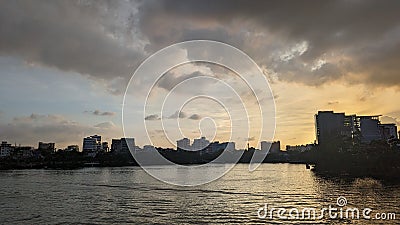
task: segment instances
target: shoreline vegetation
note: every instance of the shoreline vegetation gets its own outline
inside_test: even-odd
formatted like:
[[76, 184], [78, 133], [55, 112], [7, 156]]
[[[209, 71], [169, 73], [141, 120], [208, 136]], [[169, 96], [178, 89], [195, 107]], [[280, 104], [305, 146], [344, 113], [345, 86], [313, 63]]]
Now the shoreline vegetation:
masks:
[[[346, 145], [345, 143], [335, 142], [323, 146], [317, 145], [308, 151], [302, 152], [287, 152], [283, 151], [270, 153], [260, 162], [265, 163], [286, 163], [312, 165], [311, 168], [316, 174], [322, 175], [344, 177], [369, 177], [377, 179], [386, 179], [391, 180], [400, 178], [400, 150], [397, 145], [392, 146], [383, 141], [375, 141], [368, 145]], [[112, 152], [99, 153], [95, 158], [86, 156], [81, 152], [72, 151], [74, 152], [59, 151], [54, 153], [40, 154], [38, 156], [24, 159], [18, 158], [8, 158], [0, 160], [0, 170], [19, 169], [77, 169], [87, 167], [108, 167], [139, 166], [133, 157], [129, 152], [116, 154]], [[194, 152], [181, 150], [156, 148], [156, 151], [171, 162], [183, 165], [195, 165], [208, 163], [212, 161], [215, 163], [237, 163], [250, 163], [254, 154], [258, 154], [259, 150], [252, 148], [245, 150], [239, 150], [229, 151], [231, 155], [222, 159], [217, 158], [225, 151], [223, 149], [217, 152], [210, 153], [205, 151], [200, 151]], [[151, 160], [151, 155], [157, 152], [142, 152], [138, 154], [149, 154], [150, 159], [146, 165], [163, 165]]]
[[391, 144], [385, 141], [373, 141], [369, 144], [349, 144], [345, 142], [332, 142], [323, 146], [316, 146], [313, 150], [312, 160], [315, 164], [313, 171], [319, 174], [331, 176], [344, 176], [364, 178], [365, 177], [388, 180], [400, 178], [400, 150], [397, 143]]

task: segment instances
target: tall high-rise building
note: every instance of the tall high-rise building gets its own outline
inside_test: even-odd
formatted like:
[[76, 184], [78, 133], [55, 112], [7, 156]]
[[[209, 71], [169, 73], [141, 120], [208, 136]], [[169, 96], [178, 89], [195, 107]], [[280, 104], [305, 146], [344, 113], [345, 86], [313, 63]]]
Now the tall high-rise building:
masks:
[[333, 141], [338, 141], [346, 139], [350, 140], [354, 143], [360, 143], [368, 144], [376, 140], [387, 140], [391, 138], [397, 138], [397, 126], [394, 124], [381, 124], [379, 119], [380, 115], [372, 116], [366, 116], [346, 115], [343, 113], [335, 113], [332, 111], [319, 111], [315, 117], [316, 123], [316, 138], [319, 145], [329, 144]]
[[340, 137], [346, 132], [345, 125], [345, 114], [343, 113], [335, 113], [332, 111], [319, 111], [317, 115], [315, 115], [316, 127], [316, 137], [318, 144], [326, 144], [333, 140], [334, 140]]

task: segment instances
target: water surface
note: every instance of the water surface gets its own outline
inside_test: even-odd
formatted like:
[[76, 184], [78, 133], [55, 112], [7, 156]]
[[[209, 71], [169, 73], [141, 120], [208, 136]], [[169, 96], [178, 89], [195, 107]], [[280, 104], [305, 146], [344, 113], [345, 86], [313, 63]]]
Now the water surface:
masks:
[[[182, 187], [166, 184], [151, 177], [138, 167], [106, 168], [87, 168], [76, 170], [22, 170], [0, 171], [0, 224], [108, 224], [112, 223], [125, 224], [265, 224], [311, 223], [334, 223], [377, 224], [374, 220], [343, 220], [325, 218], [317, 220], [305, 220], [259, 219], [257, 215], [258, 209], [267, 203], [269, 206], [290, 209], [294, 207], [300, 210], [307, 207], [322, 208], [330, 204], [336, 206], [336, 199], [340, 196], [346, 197], [348, 202], [347, 207], [372, 208], [374, 212], [393, 212], [400, 218], [400, 185], [386, 183], [371, 179], [337, 179], [318, 177], [303, 165], [281, 164], [263, 164], [254, 172], [248, 172], [248, 165], [240, 164], [221, 178], [208, 184], [194, 187]], [[176, 173], [177, 179], [190, 179], [193, 175], [187, 170], [178, 171], [172, 168], [162, 166], [158, 168]], [[390, 221], [379, 221], [379, 223], [395, 224], [400, 222], [397, 218]], [[204, 171], [204, 176], [216, 170], [211, 167]]]

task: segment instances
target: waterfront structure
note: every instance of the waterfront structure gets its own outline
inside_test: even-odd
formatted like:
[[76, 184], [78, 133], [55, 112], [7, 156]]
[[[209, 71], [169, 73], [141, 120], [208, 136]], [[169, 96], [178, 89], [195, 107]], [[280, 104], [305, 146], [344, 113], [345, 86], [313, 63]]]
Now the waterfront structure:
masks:
[[101, 150], [105, 152], [108, 152], [109, 150], [108, 142], [102, 142], [101, 146]]
[[201, 150], [207, 147], [210, 143], [205, 137], [201, 137], [200, 139], [194, 139], [191, 150], [196, 151]]
[[214, 142], [210, 143], [206, 149], [205, 153], [207, 153], [211, 154], [217, 152], [221, 150], [224, 150], [226, 147], [226, 145], [222, 145], [224, 144], [218, 142], [217, 140], [216, 142]]
[[235, 150], [235, 143], [233, 142], [226, 142], [220, 143], [219, 141], [215, 141], [215, 142], [210, 143], [203, 149], [205, 149], [204, 153], [211, 154], [216, 153], [220, 151], [231, 151]]
[[270, 142], [266, 141], [262, 141], [260, 145], [261, 145], [261, 150], [264, 151], [269, 151], [269, 153], [279, 153], [281, 151], [280, 146], [280, 141]]
[[[33, 155], [34, 148], [30, 146], [19, 146], [14, 148], [13, 157], [13, 158], [22, 159], [31, 158]], [[51, 150], [51, 146], [53, 145], [50, 145], [49, 150], [47, 150], [47, 153]], [[49, 144], [54, 144], [55, 143], [51, 143]], [[43, 148], [42, 150], [44, 150]], [[42, 153], [43, 155], [43, 152]]]
[[345, 131], [345, 114], [343, 113], [335, 113], [332, 111], [319, 111], [317, 115], [315, 115], [316, 135], [317, 140], [318, 144], [324, 144], [328, 143], [332, 140], [334, 140], [342, 135]]
[[119, 139], [112, 139], [111, 149], [111, 153], [112, 152], [116, 154], [124, 154], [132, 152], [136, 150], [135, 141], [135, 139], [133, 138], [123, 138]]
[[117, 153], [120, 149], [121, 147], [121, 139], [112, 139], [111, 146], [111, 152]]
[[229, 151], [233, 151], [236, 150], [235, 142], [225, 142], [222, 144], [226, 144], [226, 145], [225, 149]]
[[42, 153], [49, 154], [54, 153], [56, 148], [55, 147], [55, 143], [50, 143], [52, 142], [47, 143], [43, 142], [39, 142], [38, 145], [38, 150], [42, 152]]
[[143, 148], [144, 151], [155, 151], [156, 149], [154, 146], [150, 145], [144, 145]]
[[289, 152], [304, 152], [312, 150], [312, 148], [316, 145], [312, 144], [308, 144], [304, 145], [297, 145], [293, 146], [287, 145], [286, 147], [286, 151]]
[[101, 148], [99, 147], [101, 144], [100, 145], [101, 137], [99, 142], [98, 139], [91, 136], [88, 137], [84, 138], [83, 139], [83, 146], [82, 148], [83, 152], [93, 152], [99, 149]]
[[7, 141], [2, 141], [1, 145], [0, 146], [0, 157], [7, 157], [11, 156], [12, 153], [14, 149], [11, 144], [7, 143]]
[[380, 132], [384, 140], [394, 139], [398, 139], [397, 127], [396, 124], [382, 124], [379, 126]]
[[360, 116], [360, 125], [361, 139], [361, 143], [365, 143], [367, 144], [375, 140], [381, 140], [382, 136], [380, 132], [380, 125], [379, 116]]
[[182, 138], [184, 139], [177, 140], [177, 149], [186, 150], [191, 150], [190, 141], [190, 139], [186, 138]]
[[69, 145], [65, 150], [70, 152], [75, 151], [75, 152], [79, 152], [79, 146], [77, 145]]
[[121, 138], [121, 148], [120, 152], [124, 153], [128, 153], [135, 150], [136, 149], [135, 140], [134, 138]]
[[101, 136], [97, 135], [93, 135], [85, 138], [83, 138], [83, 143], [82, 150], [84, 154], [88, 156], [95, 157], [99, 151], [100, 151], [102, 146], [101, 143]]
[[368, 116], [346, 115], [343, 113], [335, 113], [332, 111], [319, 111], [317, 115], [315, 115], [316, 137], [317, 143], [321, 145], [328, 145], [338, 141], [350, 140], [352, 144], [357, 143], [367, 144], [377, 140], [388, 140], [392, 138], [398, 138], [397, 133], [397, 126], [394, 124], [381, 124], [379, 119], [380, 115]]

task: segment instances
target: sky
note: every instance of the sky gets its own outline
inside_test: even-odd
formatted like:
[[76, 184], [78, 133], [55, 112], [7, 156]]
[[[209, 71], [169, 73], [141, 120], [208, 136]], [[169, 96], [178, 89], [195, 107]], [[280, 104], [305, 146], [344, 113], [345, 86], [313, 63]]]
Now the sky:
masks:
[[[37, 146], [37, 141], [54, 142], [59, 149], [71, 144], [81, 145], [83, 137], [95, 134], [102, 135], [106, 141], [123, 136], [122, 113], [124, 94], [133, 73], [144, 60], [161, 49], [182, 41], [199, 40], [213, 40], [231, 45], [247, 54], [261, 69], [270, 86], [276, 111], [275, 117], [276, 125], [274, 140], [280, 140], [282, 146], [312, 143], [315, 139], [314, 116], [318, 110], [332, 110], [349, 114], [370, 115], [381, 115], [382, 122], [400, 124], [400, 13], [400, 2], [395, 0], [381, 1], [377, 0], [349, 1], [340, 0], [320, 1], [309, 0], [287, 1], [172, 1], [58, 1], [10, 1], [0, 0], [0, 139], [15, 144]], [[133, 128], [129, 136], [134, 136], [139, 147], [148, 144], [149, 137], [154, 145], [168, 147], [173, 146], [175, 140], [184, 136], [192, 139], [203, 135], [211, 139], [222, 141], [232, 140], [239, 143], [257, 146], [260, 140], [255, 132], [237, 135], [230, 139], [231, 116], [216, 100], [196, 99], [186, 104], [180, 113], [176, 110], [177, 103], [185, 102], [193, 93], [209, 93], [223, 100], [228, 91], [218, 79], [233, 85], [240, 81], [234, 72], [219, 65], [203, 63], [192, 63], [179, 66], [166, 72], [151, 91], [149, 110], [143, 113], [145, 107], [135, 100], [135, 94], [145, 94], [149, 92], [140, 88], [146, 86], [147, 79], [143, 79], [133, 95], [129, 95], [129, 105], [132, 115], [128, 126]], [[271, 101], [254, 104], [248, 90], [239, 84], [234, 88], [250, 114], [257, 111], [257, 104], [271, 104]], [[178, 121], [182, 128], [181, 134], [172, 128], [168, 138], [159, 121], [172, 124]], [[157, 111], [165, 98], [173, 89], [171, 106], [162, 112]], [[194, 53], [185, 49], [172, 57], [190, 59]], [[134, 127], [144, 123], [148, 126], [148, 134], [135, 131]], [[230, 111], [239, 112], [242, 105], [231, 102]], [[179, 88], [174, 88], [187, 79], [192, 80]], [[253, 124], [258, 124], [260, 119], [254, 119]]]

